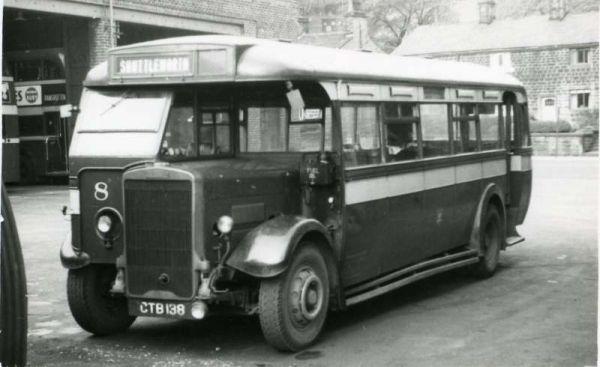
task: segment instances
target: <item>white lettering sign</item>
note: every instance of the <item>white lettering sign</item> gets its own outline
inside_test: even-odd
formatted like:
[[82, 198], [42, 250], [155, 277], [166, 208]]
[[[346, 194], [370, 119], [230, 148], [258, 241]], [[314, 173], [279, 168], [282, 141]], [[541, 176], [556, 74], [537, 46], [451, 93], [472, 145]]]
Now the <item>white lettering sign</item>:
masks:
[[136, 75], [187, 74], [191, 72], [191, 61], [189, 56], [165, 56], [163, 57], [135, 58], [123, 58], [118, 60], [116, 73], [122, 75]]

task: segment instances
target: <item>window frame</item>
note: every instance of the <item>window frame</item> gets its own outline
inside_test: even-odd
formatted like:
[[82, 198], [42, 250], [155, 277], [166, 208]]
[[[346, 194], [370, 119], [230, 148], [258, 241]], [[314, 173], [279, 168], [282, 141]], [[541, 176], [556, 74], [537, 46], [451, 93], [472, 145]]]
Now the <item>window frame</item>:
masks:
[[[573, 65], [587, 65], [591, 63], [590, 57], [590, 53], [591, 49], [589, 48], [573, 48], [572, 47], [570, 57], [572, 66]], [[580, 57], [581, 55], [585, 55], [584, 59], [586, 60], [584, 61], [580, 61]]]
[[[200, 154], [200, 130], [202, 126], [201, 119], [203, 111], [200, 102], [201, 95], [197, 90], [189, 91], [179, 88], [172, 90], [172, 94], [171, 101], [169, 106], [164, 129], [160, 140], [159, 151], [157, 155], [160, 160], [171, 162], [218, 159], [230, 158], [235, 156], [237, 149], [235, 142], [236, 132], [234, 127], [239, 126], [238, 116], [233, 115], [233, 107], [231, 101], [228, 101], [224, 104], [218, 104], [210, 101], [208, 109], [218, 109], [224, 111], [228, 111], [230, 118], [229, 125], [230, 129], [229, 138], [230, 150], [226, 153], [204, 155]], [[195, 154], [191, 156], [179, 157], [169, 157], [161, 153], [162, 145], [165, 140], [169, 125], [169, 121], [171, 114], [171, 110], [175, 102], [177, 93], [191, 93], [193, 100], [193, 116], [195, 125], [194, 128], [194, 140], [196, 143]], [[216, 140], [216, 123], [209, 125], [213, 127], [213, 144]]]
[[[381, 141], [383, 163], [394, 163], [411, 162], [423, 159], [422, 128], [421, 130], [420, 108], [419, 110], [420, 103], [415, 101], [385, 101], [380, 103], [381, 115], [380, 123], [381, 127], [381, 131], [380, 135]], [[413, 124], [416, 126], [417, 150], [417, 157], [412, 159], [393, 161], [388, 161], [387, 142], [388, 144], [388, 125], [393, 125], [395, 124]], [[409, 117], [403, 117], [405, 116], [398, 117], [386, 116], [385, 109], [386, 105], [392, 105], [390, 104], [399, 105], [412, 105], [413, 111], [413, 116]], [[414, 115], [415, 110], [417, 115]]]
[[[479, 104], [475, 102], [453, 102], [449, 104], [452, 113], [451, 116], [452, 128], [450, 132], [451, 134], [451, 155], [474, 153], [482, 152], [481, 130], [479, 114]], [[475, 121], [475, 151], [469, 152], [461, 152], [457, 153], [455, 143], [459, 142], [459, 140], [455, 140], [455, 126], [459, 124], [472, 122], [470, 121]], [[473, 115], [461, 115], [461, 107], [471, 105], [473, 109]], [[454, 105], [458, 108], [459, 113], [456, 117], [454, 113]]]
[[[385, 156], [383, 140], [382, 136], [383, 132], [382, 116], [383, 114], [381, 101], [342, 101], [338, 106], [339, 111], [340, 137], [342, 160], [346, 169], [351, 168], [351, 169], [358, 168], [378, 166], [386, 163], [384, 157]], [[379, 162], [353, 165], [349, 167], [345, 155], [346, 151], [344, 149], [344, 124], [342, 120], [342, 109], [346, 107], [351, 107], [353, 112], [353, 144], [358, 143], [360, 147], [358, 131], [358, 108], [366, 106], [374, 108], [375, 112], [375, 130], [378, 135], [376, 141], [378, 145], [378, 148], [370, 149], [364, 149], [374, 151], [378, 150]], [[351, 151], [355, 153], [357, 151]]]
[[[570, 91], [569, 96], [569, 100], [571, 110], [572, 109], [582, 110], [591, 108], [590, 107], [591, 91], [589, 90], [577, 90], [573, 91]], [[583, 105], [579, 106], [579, 101], [580, 97], [583, 97], [584, 103]], [[575, 103], [572, 102], [575, 101]]]

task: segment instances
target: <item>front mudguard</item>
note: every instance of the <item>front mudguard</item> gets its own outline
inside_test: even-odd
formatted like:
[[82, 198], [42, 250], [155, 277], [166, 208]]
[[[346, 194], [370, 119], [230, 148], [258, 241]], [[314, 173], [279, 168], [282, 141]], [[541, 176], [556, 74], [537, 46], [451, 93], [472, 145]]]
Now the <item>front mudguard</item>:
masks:
[[281, 215], [267, 221], [250, 231], [234, 249], [226, 261], [227, 265], [249, 275], [260, 278], [266, 278], [276, 276], [285, 271], [290, 262], [290, 258], [302, 238], [309, 234], [318, 236], [326, 241], [330, 249], [332, 242], [331, 237], [325, 226], [316, 220], [297, 216]]
[[88, 254], [82, 251], [77, 252], [73, 249], [72, 242], [72, 236], [70, 231], [66, 237], [61, 247], [60, 252], [60, 256], [61, 262], [64, 268], [69, 269], [76, 269], [84, 267], [90, 264], [91, 260]]

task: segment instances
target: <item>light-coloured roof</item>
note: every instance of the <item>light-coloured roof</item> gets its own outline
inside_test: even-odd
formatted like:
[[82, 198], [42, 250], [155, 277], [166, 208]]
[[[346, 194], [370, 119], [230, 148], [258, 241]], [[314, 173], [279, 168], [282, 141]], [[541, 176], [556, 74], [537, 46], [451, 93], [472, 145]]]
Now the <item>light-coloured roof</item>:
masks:
[[[208, 45], [221, 45], [237, 47], [238, 59], [232, 80], [239, 81], [292, 80], [302, 79], [325, 80], [342, 80], [367, 81], [374, 80], [396, 82], [443, 82], [467, 85], [493, 85], [509, 87], [522, 87], [521, 83], [513, 76], [496, 71], [484, 66], [474, 64], [425, 59], [412, 57], [391, 56], [384, 54], [344, 50], [233, 36], [189, 36], [148, 42], [117, 48], [114, 52], [158, 52], [168, 46], [170, 50], [175, 47], [180, 50], [194, 49]], [[108, 66], [104, 63], [91, 70], [86, 80], [88, 84], [97, 84], [108, 83]]]
[[561, 20], [549, 20], [547, 15], [532, 16], [516, 19], [497, 20], [490, 24], [466, 23], [439, 25], [429, 25], [419, 27], [405, 37], [402, 44], [392, 53], [398, 55], [422, 55], [447, 54], [488, 50], [546, 47], [595, 43], [599, 42], [598, 21], [599, 16], [598, 12], [588, 12], [590, 13], [569, 14]]

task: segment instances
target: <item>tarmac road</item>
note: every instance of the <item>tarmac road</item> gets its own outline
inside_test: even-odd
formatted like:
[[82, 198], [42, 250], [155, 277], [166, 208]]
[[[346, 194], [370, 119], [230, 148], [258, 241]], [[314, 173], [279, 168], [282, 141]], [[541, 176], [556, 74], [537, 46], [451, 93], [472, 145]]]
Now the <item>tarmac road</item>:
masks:
[[202, 321], [168, 321], [157, 319], [138, 319], [127, 333], [103, 338], [92, 337], [78, 327], [71, 317], [66, 301], [66, 271], [61, 267], [57, 252], [70, 225], [61, 215], [60, 208], [68, 203], [67, 190], [61, 187], [11, 187], [9, 193], [17, 219], [27, 271], [29, 298], [29, 361], [32, 366], [404, 366], [596, 366], [598, 202], [598, 158], [535, 158], [532, 201], [526, 222], [519, 230], [528, 240], [503, 252], [498, 274], [481, 282], [458, 272], [437, 276], [353, 307], [345, 312], [331, 314], [320, 341], [307, 351], [295, 354], [278, 353], [264, 343], [257, 317], [215, 317]]

